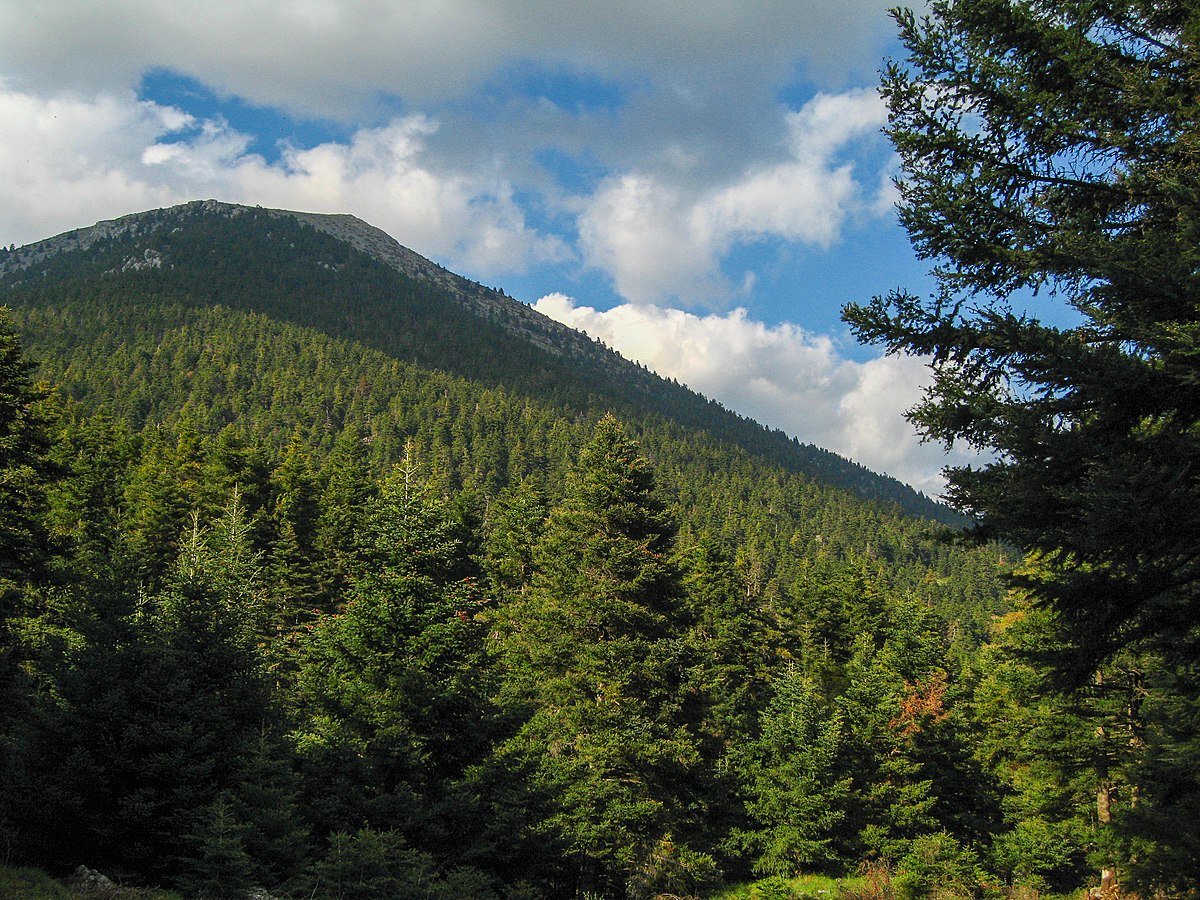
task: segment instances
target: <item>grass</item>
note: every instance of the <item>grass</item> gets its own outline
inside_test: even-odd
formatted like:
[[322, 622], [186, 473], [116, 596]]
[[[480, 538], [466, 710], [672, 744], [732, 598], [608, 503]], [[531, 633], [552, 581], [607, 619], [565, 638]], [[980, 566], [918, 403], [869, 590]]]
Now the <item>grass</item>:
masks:
[[51, 878], [45, 873], [37, 869], [0, 866], [0, 900], [18, 900], [18, 898], [29, 898], [29, 900], [67, 900], [75, 896], [67, 887]]
[[158, 889], [132, 887], [117, 885], [108, 891], [75, 891], [67, 884], [38, 869], [8, 866], [0, 866], [0, 900], [77, 900], [82, 897], [95, 898], [119, 898], [123, 900], [181, 900], [178, 894]]
[[[814, 875], [790, 878], [774, 877], [728, 887], [704, 900], [843, 900], [856, 897], [876, 896], [868, 877], [852, 876], [838, 878]], [[1086, 891], [1081, 890], [1065, 894], [1040, 893], [1032, 891], [1009, 895], [1014, 898], [1027, 898], [1031, 900], [1083, 900]]]
[[772, 877], [750, 883], [728, 887], [708, 900], [837, 900], [842, 889], [854, 890], [864, 888], [864, 879], [857, 877], [836, 878], [818, 875], [806, 875], [792, 878]]

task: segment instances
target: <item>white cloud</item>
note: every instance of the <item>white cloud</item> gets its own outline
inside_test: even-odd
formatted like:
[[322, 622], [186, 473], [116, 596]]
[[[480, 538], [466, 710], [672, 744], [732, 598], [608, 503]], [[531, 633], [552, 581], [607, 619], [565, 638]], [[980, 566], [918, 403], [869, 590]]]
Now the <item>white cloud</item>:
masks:
[[[608, 178], [586, 203], [579, 219], [580, 247], [588, 264], [609, 274], [619, 295], [636, 304], [669, 302], [722, 304], [739, 295], [739, 290], [722, 271], [722, 262], [736, 244], [773, 237], [827, 248], [837, 241], [848, 219], [856, 215], [879, 215], [879, 174], [874, 174], [868, 187], [856, 180], [853, 165], [838, 158], [848, 144], [877, 133], [886, 117], [882, 102], [874, 90], [857, 90], [835, 95], [819, 94], [800, 110], [787, 115], [789, 143], [785, 160], [753, 167], [729, 183], [689, 190], [666, 177], [628, 173]], [[740, 280], [744, 286], [754, 273], [741, 273]]]
[[0, 88], [0, 166], [7, 176], [0, 180], [0, 241], [19, 244], [129, 212], [203, 197], [320, 212], [353, 213], [380, 227], [414, 249], [463, 266], [494, 273], [519, 271], [532, 262], [561, 258], [566, 252], [561, 241], [530, 229], [505, 180], [439, 169], [426, 157], [424, 144], [437, 125], [425, 116], [400, 117], [381, 127], [358, 130], [347, 143], [328, 143], [306, 149], [286, 148], [276, 163], [249, 152], [250, 138], [220, 121], [198, 121], [179, 110], [138, 101], [129, 95], [104, 95], [90, 99], [58, 97], [48, 99]]
[[[755, 272], [722, 273], [722, 262], [736, 245], [766, 238], [828, 247], [863, 201], [859, 177], [837, 154], [865, 132], [878, 104], [862, 92], [824, 95], [789, 117], [778, 106], [780, 94], [802, 79], [834, 86], [874, 76], [883, 38], [892, 32], [883, 0], [813, 0], [800, 10], [789, 0], [744, 4], [696, 0], [684, 16], [671, 0], [618, 0], [601, 4], [546, 4], [540, 0], [438, 0], [404, 5], [378, 0], [247, 0], [237, 3], [149, 0], [80, 3], [75, 0], [0, 0], [0, 88], [33, 104], [95, 105], [104, 96], [117, 117], [138, 119], [128, 135], [106, 118], [101, 133], [120, 145], [97, 184], [99, 165], [52, 184], [53, 171], [20, 173], [13, 200], [39, 197], [41, 184], [64, 199], [28, 213], [0, 213], [0, 231], [17, 241], [134, 209], [200, 196], [359, 214], [425, 253], [491, 278], [541, 261], [580, 257], [609, 274], [622, 295], [641, 302], [719, 303], [747, 297]], [[130, 93], [156, 67], [189, 76], [220, 96], [304, 117], [328, 117], [358, 130], [346, 142], [294, 148], [276, 163], [250, 154], [248, 139], [220, 122], [197, 122], [169, 107], [155, 114], [132, 112]], [[618, 99], [599, 109], [537, 96], [543, 75], [549, 95], [563, 75], [566, 86], [600, 84]], [[529, 226], [531, 196], [550, 227], [566, 231], [573, 216], [582, 242], [576, 249]], [[0, 109], [0, 142], [17, 155], [35, 143]], [[51, 150], [96, 144], [97, 135], [80, 131], [62, 137]], [[578, 164], [584, 178], [572, 183], [549, 158]], [[509, 75], [531, 71], [530, 84], [507, 93]], [[68, 217], [71, 195], [81, 199]]]
[[[882, 357], [859, 363], [840, 356], [830, 338], [812, 334], [790, 323], [771, 326], [750, 319], [744, 309], [701, 316], [679, 310], [626, 304], [603, 312], [580, 305], [560, 293], [540, 298], [535, 307], [548, 316], [601, 339], [627, 357], [639, 361], [665, 377], [672, 377], [739, 412], [802, 439], [847, 456], [876, 471], [886, 472], [934, 496], [945, 487], [940, 471], [949, 459], [938, 445], [922, 444], [902, 413], [918, 401], [930, 375], [922, 360], [910, 357]], [[950, 459], [962, 463], [969, 457], [957, 452]]]
[[102, 96], [89, 100], [66, 97], [47, 99], [0, 89], [0, 122], [4, 123], [0, 143], [0, 204], [0, 242], [22, 243], [117, 214], [172, 202], [178, 194], [159, 179], [144, 177], [139, 159], [148, 148], [188, 122], [171, 111], [127, 97]]

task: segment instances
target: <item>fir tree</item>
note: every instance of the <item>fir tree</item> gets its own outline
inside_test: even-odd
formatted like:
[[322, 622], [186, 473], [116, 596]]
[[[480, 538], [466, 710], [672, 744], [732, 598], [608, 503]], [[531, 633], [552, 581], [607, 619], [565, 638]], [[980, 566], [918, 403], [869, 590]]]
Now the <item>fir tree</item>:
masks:
[[753, 853], [755, 872], [790, 876], [837, 866], [841, 849], [839, 830], [849, 804], [851, 779], [848, 773], [839, 769], [845, 724], [841, 715], [827, 707], [815, 686], [795, 670], [777, 680], [773, 696], [763, 713], [760, 736], [739, 752], [746, 757], [741, 767], [746, 780], [747, 810], [757, 828], [735, 832], [734, 840]]
[[451, 786], [488, 748], [489, 711], [479, 614], [481, 596], [475, 579], [461, 576], [463, 550], [445, 510], [402, 470], [387, 480], [381, 495], [366, 512], [359, 543], [364, 565], [341, 612], [320, 622], [304, 652], [300, 673], [303, 702], [311, 722], [300, 742], [312, 780], [309, 789], [319, 827], [343, 830], [366, 821], [376, 828], [402, 830], [413, 844], [446, 853], [468, 840], [471, 823], [441, 805], [450, 801]]
[[[674, 528], [655, 492], [650, 467], [615, 419], [607, 417], [598, 424], [592, 441], [582, 450], [563, 502], [552, 511], [534, 555], [534, 574], [529, 589], [501, 611], [503, 657], [507, 663], [511, 698], [529, 708], [528, 720], [508, 745], [507, 751], [534, 762], [536, 782], [550, 791], [557, 807], [549, 824], [566, 838], [574, 862], [568, 890], [653, 891], [642, 878], [663, 841], [683, 840], [690, 825], [699, 758], [697, 741], [681, 710], [682, 642], [673, 636], [684, 631], [679, 575], [671, 560]], [[677, 854], [672, 863], [677, 869], [685, 855]]]
[[489, 508], [479, 562], [492, 587], [504, 594], [517, 591], [528, 584], [533, 570], [533, 551], [541, 532], [546, 513], [544, 498], [532, 479], [525, 479], [517, 485], [500, 492]]
[[[907, 10], [895, 13], [908, 59], [888, 64], [882, 88], [890, 109], [889, 133], [902, 159], [900, 215], [920, 256], [932, 262], [939, 288], [927, 299], [901, 291], [844, 313], [861, 338], [933, 359], [934, 384], [911, 415], [926, 437], [992, 451], [992, 463], [951, 470], [949, 496], [963, 511], [980, 519], [980, 534], [1000, 537], [1041, 559], [1041, 572], [1021, 583], [1057, 613], [1056, 673], [1078, 688], [1124, 653], [1161, 652], [1169, 665], [1193, 665], [1200, 647], [1200, 417], [1196, 374], [1200, 329], [1200, 210], [1196, 123], [1200, 118], [1200, 15], [1193, 0], [935, 0], [926, 18]], [[1159, 883], [1197, 883], [1200, 870], [1192, 863]], [[1039, 317], [1048, 295], [1066, 306]], [[1168, 844], [1177, 838], [1169, 828], [1155, 838]], [[1012, 311], [1013, 301], [1030, 306], [1029, 315]], [[1187, 678], [1175, 682], [1180, 690], [1196, 685]], [[1169, 808], [1170, 795], [1151, 801]]]
[[5, 309], [0, 306], [0, 774], [0, 838], [13, 841], [12, 829], [19, 829], [15, 807], [20, 808], [20, 796], [9, 792], [22, 789], [16, 770], [22, 762], [29, 763], [20, 728], [20, 721], [31, 714], [35, 687], [22, 669], [23, 659], [32, 651], [18, 633], [17, 618], [28, 615], [32, 588], [47, 583], [54, 546], [45, 520], [48, 512], [47, 489], [56, 472], [50, 457], [51, 442], [41, 403], [45, 396], [31, 381], [32, 363], [24, 358], [20, 341]]
[[10, 613], [15, 589], [44, 575], [51, 545], [44, 520], [47, 506], [46, 487], [54, 471], [49, 454], [51, 443], [41, 401], [46, 394], [33, 385], [31, 374], [35, 365], [25, 358], [20, 341], [6, 309], [0, 307], [0, 624]]
[[284, 458], [271, 475], [273, 499], [270, 511], [270, 520], [273, 537], [267, 573], [276, 608], [277, 626], [285, 635], [313, 622], [324, 599], [320, 556], [317, 550], [318, 524], [321, 511], [317, 482], [306, 453], [294, 439], [286, 450]]

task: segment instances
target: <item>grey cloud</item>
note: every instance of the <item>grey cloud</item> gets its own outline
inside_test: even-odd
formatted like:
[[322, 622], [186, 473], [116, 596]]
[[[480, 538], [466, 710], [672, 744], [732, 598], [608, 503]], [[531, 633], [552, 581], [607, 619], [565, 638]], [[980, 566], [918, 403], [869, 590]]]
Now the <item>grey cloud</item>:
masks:
[[748, 4], [701, 0], [684, 5], [666, 0], [637, 0], [576, 4], [505, 0], [445, 0], [427, 3], [246, 0], [237, 3], [136, 0], [93, 2], [76, 0], [0, 1], [0, 54], [6, 76], [22, 89], [94, 91], [124, 89], [149, 67], [169, 66], [247, 99], [311, 115], [342, 116], [349, 108], [359, 111], [382, 91], [421, 104], [463, 95], [501, 67], [516, 60], [533, 59], [622, 79], [652, 79], [667, 90], [708, 92], [721, 85], [782, 84], [793, 78], [796, 66], [828, 86], [871, 77], [883, 36], [890, 34], [882, 0], [769, 0]]

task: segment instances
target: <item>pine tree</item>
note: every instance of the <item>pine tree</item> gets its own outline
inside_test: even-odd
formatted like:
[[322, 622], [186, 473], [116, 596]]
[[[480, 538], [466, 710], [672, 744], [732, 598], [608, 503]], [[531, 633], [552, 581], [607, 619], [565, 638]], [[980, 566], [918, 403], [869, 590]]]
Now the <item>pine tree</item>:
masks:
[[[681, 709], [682, 643], [675, 635], [685, 632], [679, 575], [671, 560], [674, 528], [655, 492], [651, 470], [616, 420], [608, 416], [598, 424], [592, 441], [582, 450], [562, 504], [552, 510], [534, 555], [534, 575], [529, 589], [500, 611], [503, 657], [508, 667], [510, 698], [529, 707], [528, 719], [506, 749], [536, 766], [535, 782], [550, 791], [557, 807], [549, 824], [566, 838], [573, 861], [568, 890], [654, 891], [643, 879], [659, 847], [686, 837], [697, 781], [698, 745]], [[685, 857], [702, 868], [699, 860], [680, 852], [672, 860], [677, 870]]]
[[851, 777], [840, 768], [845, 724], [841, 715], [827, 707], [817, 688], [796, 670], [776, 680], [774, 695], [763, 713], [759, 737], [739, 752], [747, 758], [741, 766], [746, 783], [748, 814], [757, 827], [735, 833], [735, 840], [754, 855], [755, 872], [790, 876], [838, 865], [841, 846], [839, 831], [849, 805]]
[[453, 782], [488, 750], [490, 718], [479, 614], [482, 599], [476, 579], [462, 575], [464, 553], [445, 509], [402, 469], [386, 480], [381, 495], [366, 511], [359, 539], [364, 568], [352, 586], [342, 612], [320, 621], [304, 651], [300, 674], [304, 708], [310, 721], [301, 740], [310, 775], [309, 792], [319, 826], [325, 830], [347, 829], [365, 821], [377, 829], [400, 829], [415, 846], [446, 852], [467, 840], [474, 824], [447, 811]]

